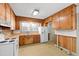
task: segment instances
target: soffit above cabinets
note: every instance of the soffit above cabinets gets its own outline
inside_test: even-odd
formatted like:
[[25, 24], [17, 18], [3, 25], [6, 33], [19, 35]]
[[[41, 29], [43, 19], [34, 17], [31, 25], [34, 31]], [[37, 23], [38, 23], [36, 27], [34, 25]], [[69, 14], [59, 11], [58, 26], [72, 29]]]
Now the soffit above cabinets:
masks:
[[[10, 5], [13, 10], [17, 16], [21, 16], [34, 18], [43, 19], [51, 15], [52, 15], [57, 12], [70, 5], [72, 4], [69, 3], [10, 3]], [[35, 9], [38, 9], [39, 10], [39, 14], [35, 16], [32, 15], [32, 11]]]

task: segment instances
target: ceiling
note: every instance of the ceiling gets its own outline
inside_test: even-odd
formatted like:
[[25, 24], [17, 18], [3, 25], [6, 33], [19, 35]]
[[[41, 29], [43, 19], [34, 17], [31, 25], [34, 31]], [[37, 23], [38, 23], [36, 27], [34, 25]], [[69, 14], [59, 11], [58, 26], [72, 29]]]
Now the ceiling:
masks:
[[[70, 3], [10, 3], [10, 5], [13, 10], [17, 16], [21, 16], [34, 18], [43, 19], [53, 14], [66, 7], [70, 5]], [[32, 11], [35, 9], [39, 9], [39, 13], [40, 11], [39, 15], [35, 16], [32, 15]]]

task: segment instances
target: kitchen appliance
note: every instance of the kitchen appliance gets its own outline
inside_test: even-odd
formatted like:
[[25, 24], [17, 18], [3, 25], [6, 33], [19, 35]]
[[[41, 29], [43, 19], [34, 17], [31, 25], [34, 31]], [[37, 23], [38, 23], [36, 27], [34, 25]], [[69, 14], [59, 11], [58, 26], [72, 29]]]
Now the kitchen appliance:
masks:
[[18, 43], [17, 45], [18, 41], [16, 44], [16, 39], [14, 40], [9, 40], [11, 39], [8, 40], [0, 41], [0, 56], [14, 56], [18, 55]]
[[14, 54], [13, 49], [13, 43], [11, 43], [7, 41], [1, 41], [0, 44], [0, 56], [13, 56], [13, 52]]
[[39, 27], [40, 39], [41, 37], [40, 42], [47, 42], [48, 40], [48, 31], [47, 27]]

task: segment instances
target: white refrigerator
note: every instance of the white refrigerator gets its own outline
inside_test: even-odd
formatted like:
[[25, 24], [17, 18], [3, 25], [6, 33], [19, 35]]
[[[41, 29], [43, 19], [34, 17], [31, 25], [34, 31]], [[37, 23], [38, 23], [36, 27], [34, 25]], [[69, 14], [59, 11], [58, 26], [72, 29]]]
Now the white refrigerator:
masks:
[[40, 39], [41, 37], [40, 42], [47, 42], [48, 40], [48, 28], [46, 27], [39, 27]]

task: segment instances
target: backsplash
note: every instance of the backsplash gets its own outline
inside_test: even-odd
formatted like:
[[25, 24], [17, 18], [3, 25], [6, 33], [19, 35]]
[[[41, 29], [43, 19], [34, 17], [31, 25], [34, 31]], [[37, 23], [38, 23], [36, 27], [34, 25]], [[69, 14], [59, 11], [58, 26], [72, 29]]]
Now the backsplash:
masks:
[[1, 28], [0, 26], [0, 34], [3, 34], [5, 39], [6, 38], [7, 38], [11, 36], [12, 32], [9, 28]]

